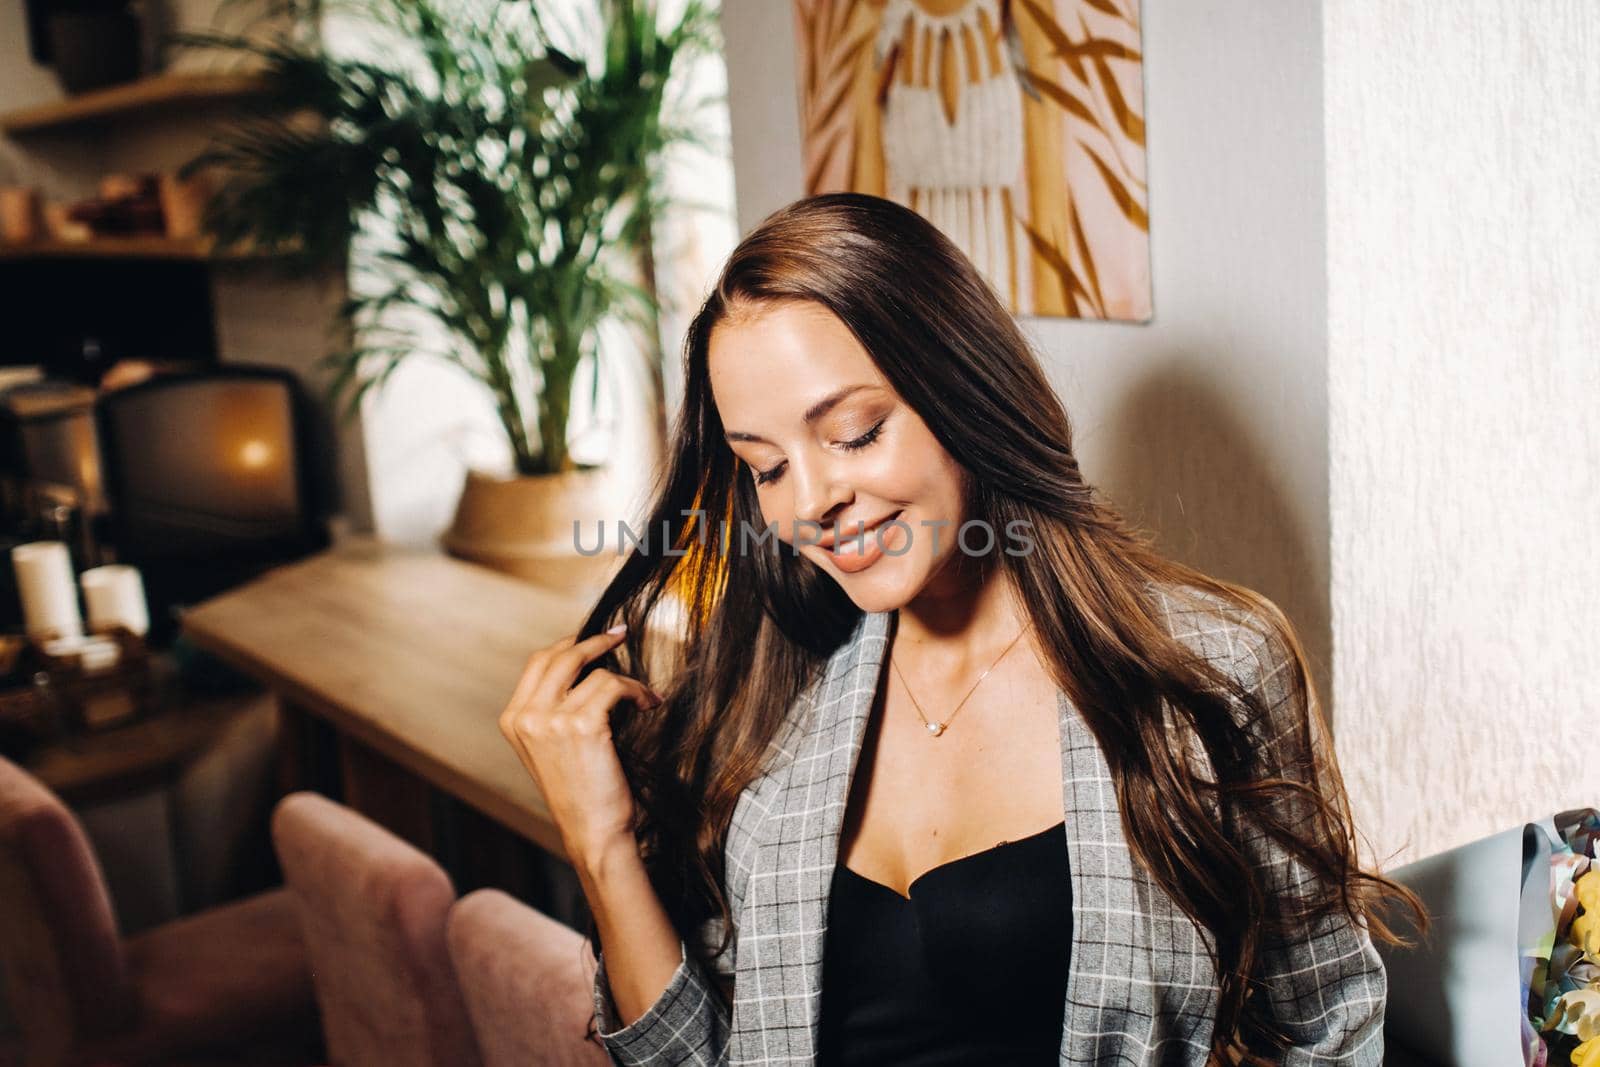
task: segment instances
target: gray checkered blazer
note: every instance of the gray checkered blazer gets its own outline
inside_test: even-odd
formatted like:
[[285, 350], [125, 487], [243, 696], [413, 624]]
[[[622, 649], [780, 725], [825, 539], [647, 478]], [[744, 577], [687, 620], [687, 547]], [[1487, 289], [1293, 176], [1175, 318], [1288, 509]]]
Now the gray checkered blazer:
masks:
[[[622, 1027], [609, 993], [602, 951], [593, 989], [601, 1041], [619, 1065], [814, 1064], [828, 901], [849, 788], [891, 632], [891, 612], [865, 613], [814, 684], [798, 698], [777, 742], [780, 757], [744, 791], [732, 817], [726, 848], [729, 901], [737, 936], [714, 968], [735, 980], [731, 1016], [698, 960], [687, 951], [665, 990], [643, 1016]], [[1218, 996], [1216, 973], [1204, 949], [1211, 939], [1131, 860], [1106, 762], [1087, 725], [1063, 693], [1059, 705], [1073, 925], [1060, 1057], [1061, 1064], [1206, 1065]], [[1345, 920], [1328, 922], [1288, 944], [1269, 946], [1260, 963], [1273, 1011], [1298, 1043], [1284, 1058], [1285, 1065], [1380, 1065], [1383, 1058], [1382, 1024], [1387, 992], [1386, 973], [1365, 928]], [[1274, 711], [1272, 744], [1298, 736], [1288, 727], [1305, 710], [1290, 700], [1288, 652], [1221, 608], [1220, 600], [1194, 589], [1201, 602], [1160, 592], [1174, 634], [1263, 694]], [[1280, 889], [1304, 873], [1263, 834], [1244, 845]], [[713, 947], [721, 930], [715, 920], [694, 934]]]

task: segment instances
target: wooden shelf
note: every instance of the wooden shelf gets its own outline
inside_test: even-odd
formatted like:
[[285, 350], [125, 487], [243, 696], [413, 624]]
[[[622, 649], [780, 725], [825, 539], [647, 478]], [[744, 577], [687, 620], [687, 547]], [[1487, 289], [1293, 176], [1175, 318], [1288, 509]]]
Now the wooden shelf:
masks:
[[31, 133], [109, 120], [133, 114], [184, 107], [195, 108], [230, 102], [264, 94], [267, 84], [263, 77], [247, 74], [191, 74], [169, 73], [82, 94], [51, 103], [0, 114], [0, 131], [10, 134]]
[[238, 252], [214, 258], [209, 242], [202, 239], [177, 239], [151, 235], [120, 237], [98, 237], [85, 241], [44, 241], [21, 245], [0, 245], [0, 261], [13, 260], [78, 258], [87, 259], [149, 259], [205, 261], [217, 258], [232, 261], [265, 258], [258, 254]]

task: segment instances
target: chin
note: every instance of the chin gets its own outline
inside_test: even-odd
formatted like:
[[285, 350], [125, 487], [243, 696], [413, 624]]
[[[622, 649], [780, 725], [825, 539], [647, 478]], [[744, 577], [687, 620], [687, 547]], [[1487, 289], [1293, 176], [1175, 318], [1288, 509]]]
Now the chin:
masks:
[[918, 589], [917, 583], [908, 580], [904, 573], [891, 573], [883, 568], [884, 560], [858, 574], [830, 572], [855, 605], [866, 613], [873, 613], [898, 610], [913, 600]]
[[881, 596], [873, 595], [862, 595], [847, 589], [853, 603], [864, 613], [869, 614], [884, 612], [890, 612], [898, 610], [910, 602], [911, 597], [900, 595]]

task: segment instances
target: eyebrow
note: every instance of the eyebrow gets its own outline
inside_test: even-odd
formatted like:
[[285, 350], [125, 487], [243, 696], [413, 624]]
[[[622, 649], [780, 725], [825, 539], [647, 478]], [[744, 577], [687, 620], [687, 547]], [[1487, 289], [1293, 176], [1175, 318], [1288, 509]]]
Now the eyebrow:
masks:
[[[856, 384], [842, 387], [819, 400], [806, 410], [803, 417], [805, 423], [809, 425], [817, 421], [848, 396], [860, 390], [878, 388], [869, 384]], [[726, 431], [724, 435], [729, 442], [744, 441], [773, 444], [761, 436], [740, 431]]]

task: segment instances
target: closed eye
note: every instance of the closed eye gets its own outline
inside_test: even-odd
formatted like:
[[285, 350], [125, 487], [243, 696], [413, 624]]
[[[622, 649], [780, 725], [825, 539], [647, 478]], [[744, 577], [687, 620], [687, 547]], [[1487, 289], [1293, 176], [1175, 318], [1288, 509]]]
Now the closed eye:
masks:
[[[866, 448], [876, 441], [880, 435], [887, 418], [881, 420], [863, 435], [851, 441], [841, 442], [839, 447], [852, 452]], [[786, 462], [781, 462], [768, 470], [755, 473], [755, 481], [758, 486], [771, 485], [780, 479], [786, 467]]]

